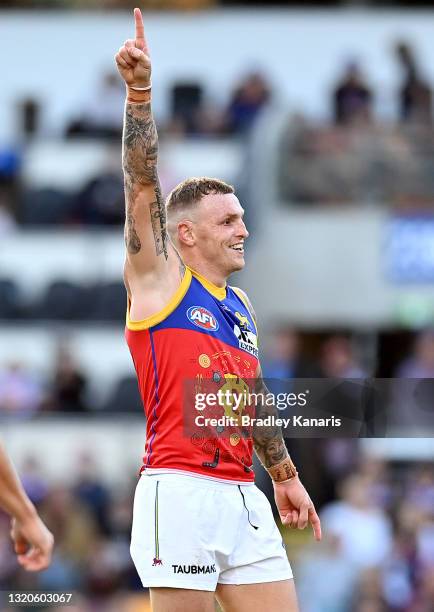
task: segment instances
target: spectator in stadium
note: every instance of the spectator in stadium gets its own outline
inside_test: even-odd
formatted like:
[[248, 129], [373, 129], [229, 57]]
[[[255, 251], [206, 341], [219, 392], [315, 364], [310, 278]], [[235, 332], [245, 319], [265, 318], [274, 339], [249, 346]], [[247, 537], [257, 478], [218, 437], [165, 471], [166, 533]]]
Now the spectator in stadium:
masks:
[[22, 483], [25, 490], [31, 501], [36, 505], [40, 504], [45, 499], [49, 489], [48, 479], [45, 474], [42, 466], [37, 456], [29, 453], [24, 459], [20, 468], [20, 474]]
[[73, 488], [74, 494], [90, 511], [101, 534], [106, 535], [110, 533], [109, 519], [108, 516], [110, 504], [109, 492], [106, 486], [98, 476], [98, 467], [94, 457], [87, 451], [81, 454], [78, 459], [78, 463], [77, 478]]
[[427, 378], [434, 378], [434, 330], [426, 330], [417, 335], [412, 349], [410, 354], [398, 367], [396, 374], [397, 378], [412, 378], [416, 379]]
[[354, 567], [348, 563], [342, 554], [342, 543], [341, 538], [337, 533], [327, 532], [322, 543], [321, 550], [314, 550], [311, 545], [303, 549], [297, 563], [297, 575], [299, 582], [299, 591], [300, 609], [304, 612], [328, 611], [333, 612], [348, 612], [352, 593], [357, 579], [357, 573]]
[[421, 75], [419, 67], [414, 53], [412, 49], [406, 42], [400, 41], [395, 45], [395, 53], [403, 73], [403, 80], [399, 92], [399, 114], [402, 121], [415, 123], [430, 124], [432, 119], [432, 91], [430, 86]]
[[343, 558], [360, 571], [380, 567], [390, 553], [392, 545], [392, 527], [390, 519], [384, 511], [376, 505], [370, 494], [370, 484], [368, 480], [356, 473], [344, 479], [337, 488], [340, 499], [325, 506], [322, 511], [322, 516], [327, 532], [336, 534], [341, 540]]
[[369, 488], [369, 493], [372, 498], [374, 504], [384, 510], [393, 510], [394, 496], [395, 492], [392, 483], [390, 467], [384, 459], [371, 456], [367, 453], [362, 453], [358, 460], [359, 464], [358, 473], [367, 480]]
[[[410, 503], [416, 508], [429, 518], [434, 518], [434, 470], [432, 465], [423, 465], [412, 473], [412, 475], [407, 484], [407, 496]], [[432, 559], [434, 563], [434, 550], [433, 548]]]
[[117, 74], [112, 71], [108, 71], [103, 76], [101, 83], [92, 89], [92, 95], [86, 102], [79, 118], [73, 120], [67, 128], [67, 136], [82, 136], [113, 139], [120, 137], [122, 129], [122, 124], [119, 118], [122, 117], [124, 102], [124, 88], [122, 83]]
[[76, 363], [72, 354], [67, 346], [60, 346], [56, 356], [54, 376], [46, 404], [47, 409], [67, 412], [84, 413], [89, 410], [85, 395], [87, 381], [85, 376]]
[[44, 569], [50, 564], [53, 545], [53, 536], [40, 518], [34, 506], [28, 497], [2, 445], [0, 443], [0, 507], [12, 517], [11, 535], [19, 564], [25, 569], [31, 571], [36, 571]]
[[314, 364], [304, 358], [300, 349], [300, 338], [295, 330], [287, 326], [282, 326], [274, 329], [268, 339], [267, 346], [265, 350], [265, 357], [262, 368], [265, 378], [286, 379], [314, 377], [320, 374]]
[[365, 80], [357, 63], [351, 62], [347, 67], [342, 78], [337, 85], [333, 94], [334, 113], [335, 123], [339, 125], [344, 125], [365, 124], [371, 121], [373, 95], [371, 90]]
[[321, 368], [324, 376], [332, 378], [364, 378], [366, 374], [358, 362], [350, 341], [346, 336], [332, 336], [323, 343], [321, 350]]
[[271, 90], [264, 76], [258, 72], [254, 72], [250, 74], [238, 85], [233, 93], [226, 112], [229, 132], [237, 134], [244, 133], [249, 130], [261, 109], [270, 101], [271, 95]]
[[86, 564], [92, 551], [93, 543], [98, 539], [98, 527], [91, 513], [87, 508], [74, 494], [73, 489], [62, 483], [52, 486], [41, 507], [41, 513], [51, 527], [55, 538], [57, 554], [54, 560], [52, 569], [54, 581], [59, 577], [57, 569], [62, 568], [61, 575], [67, 574], [72, 583], [75, 584], [76, 575], [83, 572], [82, 566]]
[[90, 179], [84, 186], [78, 194], [76, 200], [75, 215], [77, 220], [83, 222], [87, 225], [120, 225], [123, 220], [124, 194], [123, 181], [118, 169], [113, 167], [110, 158], [107, 165], [95, 176]]
[[23, 417], [31, 416], [38, 411], [42, 398], [42, 385], [39, 379], [34, 374], [27, 371], [21, 363], [17, 362], [10, 362], [0, 373], [0, 414], [4, 416]]
[[404, 610], [408, 610], [413, 599], [415, 589], [414, 578], [416, 567], [416, 558], [415, 535], [409, 530], [402, 528], [398, 520], [397, 529], [391, 553], [384, 566], [383, 573], [383, 591], [384, 597], [390, 609], [399, 611]]
[[412, 435], [418, 436], [423, 433], [427, 435], [434, 434], [433, 405], [433, 394], [434, 388], [431, 380], [434, 376], [434, 331], [429, 329], [417, 334], [410, 353], [398, 366], [395, 373], [395, 377], [391, 391], [391, 397], [388, 414], [389, 421], [393, 427], [402, 428], [407, 437], [410, 431]]

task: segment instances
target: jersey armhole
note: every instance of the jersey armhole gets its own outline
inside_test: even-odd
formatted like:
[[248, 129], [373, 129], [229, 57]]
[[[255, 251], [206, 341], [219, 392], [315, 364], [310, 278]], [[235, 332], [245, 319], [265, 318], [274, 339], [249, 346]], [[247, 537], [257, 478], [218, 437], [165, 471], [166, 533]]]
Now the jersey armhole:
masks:
[[130, 331], [139, 331], [148, 329], [160, 323], [170, 315], [177, 307], [181, 302], [188, 290], [191, 282], [192, 275], [190, 270], [186, 267], [184, 275], [180, 285], [167, 304], [164, 308], [155, 314], [142, 320], [136, 321], [132, 321], [130, 318], [130, 300], [128, 295], [127, 297], [126, 326]]

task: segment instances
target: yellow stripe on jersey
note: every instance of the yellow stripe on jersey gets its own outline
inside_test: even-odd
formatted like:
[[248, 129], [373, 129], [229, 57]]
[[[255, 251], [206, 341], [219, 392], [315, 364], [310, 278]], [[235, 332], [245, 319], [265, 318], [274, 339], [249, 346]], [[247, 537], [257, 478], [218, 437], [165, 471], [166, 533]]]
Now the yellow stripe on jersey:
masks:
[[192, 275], [190, 270], [187, 266], [185, 272], [182, 282], [166, 306], [159, 312], [149, 317], [139, 321], [132, 321], [130, 318], [130, 300], [128, 299], [126, 318], [126, 325], [129, 330], [136, 331], [145, 330], [160, 323], [165, 319], [175, 310], [182, 300], [187, 292], [191, 283]]

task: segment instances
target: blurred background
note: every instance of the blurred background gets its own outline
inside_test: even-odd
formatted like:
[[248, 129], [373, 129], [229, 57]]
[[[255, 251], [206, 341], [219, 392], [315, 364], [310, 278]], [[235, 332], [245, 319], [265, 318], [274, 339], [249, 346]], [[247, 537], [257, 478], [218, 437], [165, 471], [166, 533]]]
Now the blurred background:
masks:
[[[432, 92], [434, 85], [433, 2], [346, 0], [311, 3], [207, 0], [149, 0], [142, 5], [153, 61], [153, 106], [160, 134], [160, 176], [165, 193], [186, 176], [213, 175], [233, 183], [245, 209], [249, 233], [246, 270], [233, 281], [247, 291], [260, 318], [263, 371], [273, 378], [333, 377], [434, 378], [434, 143]], [[144, 443], [145, 421], [130, 357], [123, 338], [125, 294], [122, 282], [124, 206], [120, 151], [124, 91], [112, 58], [125, 39], [133, 35], [132, 2], [117, 0], [19, 0], [0, 4], [0, 56], [3, 60], [0, 112], [0, 433], [20, 472], [27, 491], [55, 535], [57, 545], [52, 567], [35, 577], [19, 570], [10, 547], [7, 518], [0, 516], [0, 589], [75, 590], [77, 610], [148, 611], [148, 600], [128, 555], [132, 501]], [[428, 410], [423, 426], [410, 420], [387, 439], [288, 440], [288, 447], [323, 520], [324, 542], [314, 545], [311, 533], [283, 530], [303, 612], [434, 612], [434, 416]], [[258, 483], [270, 496], [270, 483], [258, 467]], [[396, 397], [391, 410], [405, 409], [405, 398]]]

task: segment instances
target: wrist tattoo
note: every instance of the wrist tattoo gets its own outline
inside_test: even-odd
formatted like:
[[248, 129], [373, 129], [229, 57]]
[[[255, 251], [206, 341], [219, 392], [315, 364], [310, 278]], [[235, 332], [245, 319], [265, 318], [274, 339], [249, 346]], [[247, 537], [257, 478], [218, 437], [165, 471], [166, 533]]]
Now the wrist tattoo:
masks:
[[289, 456], [280, 463], [276, 465], [271, 466], [268, 470], [271, 477], [274, 482], [281, 482], [286, 481], [297, 476], [297, 471], [295, 466]]

